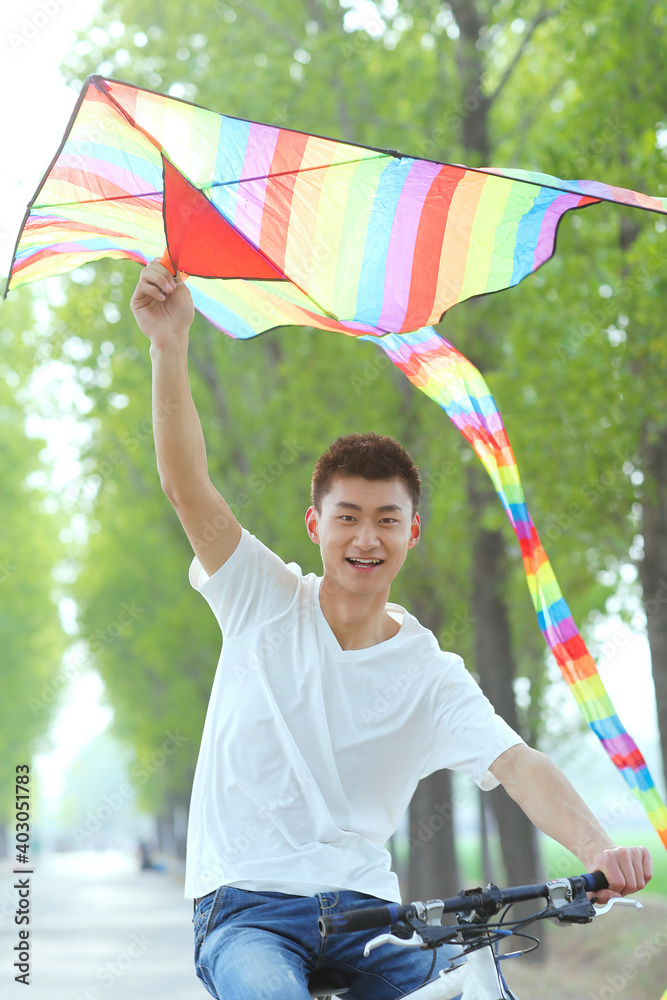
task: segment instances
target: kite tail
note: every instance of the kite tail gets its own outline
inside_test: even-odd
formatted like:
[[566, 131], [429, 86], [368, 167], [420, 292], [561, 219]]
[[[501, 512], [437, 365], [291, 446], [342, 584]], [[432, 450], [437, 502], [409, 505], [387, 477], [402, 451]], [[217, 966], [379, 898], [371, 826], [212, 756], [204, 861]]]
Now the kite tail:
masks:
[[483, 378], [475, 366], [432, 328], [427, 327], [410, 334], [388, 334], [380, 338], [373, 336], [361, 338], [376, 343], [413, 383], [438, 403], [472, 446], [491, 478], [519, 542], [530, 593], [542, 633], [587, 723], [644, 808], [663, 843], [667, 848], [667, 810], [662, 802], [641, 752], [624, 728], [605, 689], [594, 662], [572, 618], [526, 505], [515, 459], [498, 409]]

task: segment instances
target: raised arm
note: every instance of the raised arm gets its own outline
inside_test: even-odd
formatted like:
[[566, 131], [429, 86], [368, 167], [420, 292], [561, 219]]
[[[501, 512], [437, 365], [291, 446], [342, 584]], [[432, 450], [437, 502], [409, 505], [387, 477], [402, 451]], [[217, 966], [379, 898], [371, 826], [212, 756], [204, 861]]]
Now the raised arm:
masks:
[[153, 427], [159, 476], [162, 488], [172, 504], [204, 570], [211, 576], [227, 559], [239, 543], [241, 528], [228, 505], [210, 481], [203, 433], [191, 394], [187, 360], [189, 332], [194, 315], [192, 299], [186, 285], [175, 278], [157, 261], [151, 261], [143, 271], [131, 301], [131, 308], [141, 330], [149, 338], [153, 377]]
[[491, 766], [491, 771], [536, 827], [560, 843], [579, 858], [587, 871], [602, 870], [606, 876], [612, 892], [606, 891], [595, 894], [604, 902], [611, 895], [625, 895], [643, 888], [652, 877], [652, 860], [646, 847], [617, 847], [564, 774], [547, 756], [525, 745], [520, 744], [510, 748], [498, 757]]

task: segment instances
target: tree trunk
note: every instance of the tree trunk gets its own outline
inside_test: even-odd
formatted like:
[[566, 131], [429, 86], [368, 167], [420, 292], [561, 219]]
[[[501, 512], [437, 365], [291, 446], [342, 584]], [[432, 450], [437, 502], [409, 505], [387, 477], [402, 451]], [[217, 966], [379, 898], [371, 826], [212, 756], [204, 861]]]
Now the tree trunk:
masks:
[[409, 847], [409, 861], [407, 885], [407, 897], [411, 900], [424, 900], [454, 895], [463, 887], [456, 855], [453, 824], [452, 777], [449, 770], [439, 770], [422, 780], [417, 787], [410, 806]]
[[170, 798], [170, 806], [172, 818], [173, 836], [176, 857], [184, 861], [186, 854], [187, 827], [188, 813], [188, 800], [181, 796], [175, 796]]
[[[409, 851], [407, 867], [407, 894], [410, 900], [426, 899], [456, 894], [462, 886], [455, 846], [451, 773], [446, 770], [440, 770], [421, 780], [414, 794], [409, 807]], [[420, 593], [413, 605], [413, 610], [420, 622], [437, 636], [446, 618], [442, 605], [438, 603], [435, 590]]]
[[174, 838], [173, 821], [172, 811], [168, 803], [165, 803], [155, 818], [157, 847], [159, 852], [173, 858], [176, 854], [176, 847]]
[[[478, 467], [469, 467], [468, 491], [473, 527], [472, 611], [475, 621], [475, 663], [483, 690], [498, 712], [513, 728], [518, 728], [513, 686], [514, 674], [509, 624], [504, 596], [507, 577], [503, 538], [499, 531], [489, 531], [483, 528], [485, 507], [499, 503], [484, 471]], [[462, 0], [453, 0], [450, 4], [461, 33], [457, 54], [464, 94], [463, 101], [462, 139], [466, 162], [474, 164], [487, 162], [493, 149], [488, 127], [488, 113], [495, 95], [486, 94], [484, 79], [486, 65], [480, 40], [487, 21], [480, 7]], [[490, 793], [490, 799], [497, 822], [507, 883], [519, 883], [537, 874], [539, 867], [535, 830], [523, 813], [501, 787]], [[516, 58], [507, 69], [502, 85], [509, 79], [533, 31], [541, 19], [541, 15], [527, 31]], [[482, 336], [477, 343], [484, 344], [486, 339]]]
[[185, 799], [170, 794], [156, 818], [156, 825], [158, 846], [159, 852], [184, 860], [186, 851], [187, 819], [187, 803]]
[[494, 878], [490, 849], [489, 826], [489, 821], [487, 807], [487, 794], [478, 789], [479, 807], [479, 815], [481, 850], [481, 859], [483, 878], [485, 884], [492, 882]]
[[650, 435], [645, 427], [641, 446], [642, 454], [642, 469], [644, 476], [644, 494], [642, 502], [643, 520], [644, 556], [639, 565], [639, 573], [642, 586], [656, 697], [659, 729], [661, 738], [663, 772], [667, 782], [667, 427]]
[[[475, 664], [481, 686], [498, 713], [512, 728], [519, 729], [513, 687], [514, 674], [509, 623], [504, 596], [507, 583], [507, 572], [504, 540], [500, 531], [483, 528], [485, 507], [498, 503], [492, 489], [482, 479], [483, 471], [473, 466], [468, 473], [468, 494], [474, 529], [472, 581], [473, 588], [472, 605], [475, 627]], [[497, 824], [504, 866], [504, 883], [510, 885], [542, 880], [535, 827], [501, 786], [488, 793]], [[513, 907], [516, 917], [532, 911], [533, 906]], [[539, 948], [534, 955], [540, 961], [544, 960], [545, 952]], [[498, 874], [493, 881], [498, 882]]]

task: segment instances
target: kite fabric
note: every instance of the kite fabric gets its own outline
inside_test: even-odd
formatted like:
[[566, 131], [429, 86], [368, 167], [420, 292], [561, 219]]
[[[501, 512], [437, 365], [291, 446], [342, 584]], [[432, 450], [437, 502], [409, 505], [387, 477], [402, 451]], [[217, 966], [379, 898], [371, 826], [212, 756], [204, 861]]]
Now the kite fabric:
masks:
[[580, 634], [564, 599], [525, 502], [516, 462], [498, 409], [485, 381], [475, 366], [431, 327], [414, 333], [362, 339], [374, 340], [411, 381], [440, 405], [473, 448], [491, 478], [519, 542], [529, 589], [541, 631], [587, 723], [642, 805], [663, 843], [667, 848], [667, 812], [640, 751], [623, 726], [605, 689], [593, 659]]
[[586, 720], [634, 792], [667, 848], [667, 813], [640, 752], [622, 726], [564, 600], [527, 509], [514, 458], [499, 412], [478, 370], [432, 328], [452, 306], [467, 299], [516, 285], [553, 255], [558, 224], [564, 212], [604, 201], [667, 214], [667, 200], [594, 181], [565, 181], [541, 173], [519, 170], [477, 169], [426, 160], [221, 115], [186, 102], [95, 75], [86, 80], [61, 146], [25, 214], [6, 291], [104, 257], [131, 259], [144, 264], [166, 252], [170, 270], [186, 273], [196, 309], [232, 338], [247, 339], [280, 326], [304, 326], [336, 331], [376, 343], [415, 385], [441, 405], [484, 463], [518, 538], [539, 625]]

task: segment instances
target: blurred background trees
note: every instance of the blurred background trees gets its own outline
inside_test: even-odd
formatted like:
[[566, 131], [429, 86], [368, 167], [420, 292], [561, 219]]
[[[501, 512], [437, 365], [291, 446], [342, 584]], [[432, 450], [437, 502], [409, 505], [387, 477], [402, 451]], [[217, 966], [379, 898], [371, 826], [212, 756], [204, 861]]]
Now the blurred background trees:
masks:
[[[58, 692], [65, 684], [61, 662], [66, 643], [55, 604], [62, 592], [61, 561], [65, 554], [56, 534], [65, 521], [50, 491], [49, 479], [39, 460], [47, 442], [34, 434], [38, 431], [28, 399], [27, 384], [40, 362], [34, 350], [37, 321], [29, 295], [5, 307], [0, 320], [2, 355], [0, 362], [0, 461], [3, 471], [0, 529], [0, 783], [0, 854], [4, 843], [4, 826], [14, 814], [15, 766], [30, 763], [30, 745], [46, 734], [58, 703]], [[48, 399], [41, 400], [48, 410]]]
[[[600, 179], [653, 194], [664, 193], [665, 5], [601, 0], [556, 2], [384, 0], [236, 0], [182, 4], [104, 0], [94, 26], [80, 38], [64, 68], [75, 92], [93, 71], [178, 96], [227, 114], [469, 166], [517, 166], [567, 177]], [[595, 647], [597, 623], [609, 612], [649, 631], [663, 745], [667, 746], [667, 426], [664, 403], [667, 344], [662, 328], [667, 252], [664, 218], [602, 204], [563, 218], [556, 257], [517, 289], [464, 304], [447, 316], [440, 329], [482, 370], [504, 415], [532, 512], [568, 602]], [[395, 436], [413, 452], [424, 477], [424, 542], [411, 555], [392, 593], [440, 637], [442, 645], [462, 654], [500, 710], [536, 745], [562, 746], [581, 725], [559, 709], [558, 686], [538, 634], [514, 537], [483, 471], [445, 418], [368, 344], [319, 331], [282, 329], [247, 343], [232, 342], [197, 317], [190, 340], [193, 391], [205, 431], [212, 477], [248, 529], [286, 558], [319, 573], [319, 554], [302, 530], [313, 461], [335, 436], [370, 429]], [[186, 584], [190, 548], [157, 480], [152, 440], [148, 349], [128, 309], [138, 270], [130, 264], [105, 261], [62, 280], [46, 326], [30, 321], [31, 290], [11, 296], [2, 318], [6, 346], [30, 328], [36, 357], [24, 359], [24, 380], [44, 358], [70, 366], [87, 402], [78, 488], [51, 501], [52, 515], [35, 499], [20, 557], [34, 575], [24, 602], [17, 582], [11, 600], [40, 619], [33, 629], [36, 675], [57, 676], [65, 637], [57, 630], [49, 566], [57, 565], [76, 610], [76, 626], [115, 711], [114, 732], [138, 762], [149, 760], [176, 731], [184, 742], [136, 789], [142, 806], [159, 817], [166, 841], [182, 851], [185, 811], [221, 636], [205, 604]], [[460, 881], [454, 824], [458, 799], [447, 774], [437, 774], [419, 788], [398, 854], [412, 896], [456, 889]], [[522, 882], [542, 867], [530, 831], [502, 790], [490, 795], [493, 817], [481, 807], [482, 826], [498, 824], [507, 879]], [[20, 398], [8, 391], [7, 447], [19, 498], [3, 520], [13, 539], [20, 536], [27, 484], [39, 484], [39, 458], [20, 430]], [[10, 649], [3, 694], [31, 658], [24, 644]], [[70, 525], [64, 546], [45, 517]], [[24, 735], [46, 730], [47, 712]], [[27, 559], [31, 531], [39, 552]]]

